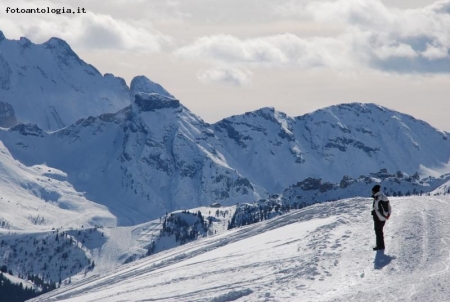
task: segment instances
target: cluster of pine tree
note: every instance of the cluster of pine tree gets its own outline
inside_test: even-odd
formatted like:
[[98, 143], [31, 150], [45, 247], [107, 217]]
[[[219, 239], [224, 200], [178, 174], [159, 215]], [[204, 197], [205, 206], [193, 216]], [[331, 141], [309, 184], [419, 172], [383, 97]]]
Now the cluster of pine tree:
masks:
[[8, 241], [4, 240], [0, 240], [0, 252], [4, 256], [0, 264], [4, 264], [1, 268], [3, 272], [6, 272], [4, 267], [8, 266], [10, 268], [7, 272], [12, 276], [13, 271], [19, 278], [32, 281], [36, 285], [43, 288], [48, 284], [52, 284], [56, 282], [60, 284], [62, 280], [67, 278], [85, 269], [90, 270], [94, 268], [95, 264], [88, 259], [82, 250], [81, 244], [66, 232], [60, 232], [56, 229], [52, 234], [50, 233], [41, 237], [37, 236], [29, 236], [17, 237]]
[[[181, 245], [197, 239], [199, 236], [206, 235], [211, 224], [211, 219], [206, 220], [199, 210], [197, 213], [192, 213], [188, 211], [183, 211], [180, 213], [172, 213], [168, 214], [164, 217], [163, 226], [159, 234], [158, 239], [164, 237], [174, 237], [175, 241]], [[156, 247], [156, 241], [152, 241], [147, 248], [147, 256], [155, 253]]]
[[[0, 272], [0, 302], [22, 302], [40, 295], [50, 291], [56, 289], [56, 283], [49, 284], [45, 283], [41, 283], [37, 279], [31, 280], [33, 281], [39, 282], [42, 290], [36, 291], [31, 287], [24, 287], [22, 283], [16, 284], [12, 282]], [[34, 284], [38, 285], [37, 283]]]
[[[161, 231], [161, 236], [168, 236], [175, 235], [175, 240], [181, 244], [184, 244], [191, 241], [196, 239], [200, 233], [206, 233], [208, 229], [207, 223], [204, 219], [200, 211], [196, 213], [191, 213], [188, 211], [184, 211], [179, 215], [172, 213], [166, 217], [163, 223], [163, 227]], [[187, 215], [194, 216], [194, 223], [188, 223], [187, 220], [192, 220], [185, 217], [183, 217]]]
[[273, 201], [267, 201], [267, 202], [256, 204], [247, 204], [241, 205], [237, 207], [235, 212], [228, 224], [228, 229], [248, 225], [266, 220], [283, 214], [288, 212], [293, 209], [299, 209], [305, 207], [306, 203], [281, 204], [277, 202]]
[[422, 189], [419, 193], [414, 187], [412, 192], [409, 190], [405, 192], [398, 190], [396, 191], [390, 188], [385, 188], [385, 190], [384, 191], [387, 196], [399, 197], [406, 196], [417, 195], [422, 196], [424, 193]]

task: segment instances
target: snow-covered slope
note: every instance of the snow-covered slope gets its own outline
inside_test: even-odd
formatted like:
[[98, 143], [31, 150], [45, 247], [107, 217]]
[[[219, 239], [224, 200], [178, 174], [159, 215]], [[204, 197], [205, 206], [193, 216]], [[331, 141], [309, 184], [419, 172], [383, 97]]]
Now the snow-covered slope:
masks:
[[1, 232], [0, 253], [2, 256], [2, 264], [18, 278], [24, 280], [33, 280], [36, 286], [41, 285], [33, 278], [37, 277], [43, 282], [47, 284], [59, 284], [63, 282], [68, 283], [74, 275], [79, 274], [82, 276], [87, 274], [95, 265], [91, 259], [92, 257], [84, 245], [90, 246], [88, 241], [94, 241], [97, 243], [104, 241], [101, 233], [93, 229], [89, 229], [88, 232], [79, 233], [78, 237], [76, 231], [69, 231], [59, 232], [57, 229], [50, 232], [11, 232], [5, 233]]
[[142, 76], [133, 79], [130, 90], [122, 78], [116, 77], [111, 74], [101, 75], [96, 68], [80, 59], [65, 41], [58, 38], [53, 38], [42, 44], [35, 44], [23, 36], [18, 40], [7, 40], [0, 30], [0, 127], [11, 127], [18, 121], [24, 123], [34, 123], [46, 130], [55, 130], [69, 125], [81, 118], [117, 111], [129, 105], [134, 99], [134, 93], [145, 92], [169, 93], [159, 85]]
[[[103, 274], [126, 263], [132, 262], [152, 254], [159, 253], [201, 238], [223, 233], [227, 231], [228, 221], [234, 213], [235, 207], [202, 207], [193, 209], [173, 212], [156, 219], [139, 225], [126, 227], [104, 228], [101, 230], [106, 240], [97, 244], [88, 249], [89, 253], [96, 264], [95, 269], [86, 277], [90, 277], [93, 274]], [[202, 215], [203, 219], [199, 219], [198, 212]], [[83, 278], [80, 276], [72, 277], [78, 279]], [[206, 231], [202, 230], [204, 226]], [[194, 235], [191, 231], [195, 231]]]
[[[437, 195], [450, 194], [450, 180], [448, 180], [441, 185], [430, 193], [432, 195]], [[446, 174], [448, 175], [443, 175], [442, 178], [448, 179], [450, 176], [450, 174]]]
[[450, 231], [446, 222], [450, 220], [450, 196], [414, 196], [392, 198], [393, 215], [385, 227], [386, 251], [373, 252], [370, 247], [374, 241], [373, 224], [370, 214], [371, 200], [359, 198], [315, 205], [263, 222], [197, 241], [132, 263], [109, 273], [96, 276], [37, 298], [31, 301], [204, 301], [361, 301], [369, 300], [392, 301], [393, 297], [398, 301], [445, 301], [450, 295], [450, 289], [446, 286], [450, 273], [448, 266], [448, 254]]
[[219, 149], [227, 158], [229, 163], [237, 169], [253, 183], [261, 186], [270, 192], [279, 192], [293, 183], [308, 177], [321, 178], [325, 181], [338, 182], [345, 174], [356, 179], [359, 175], [385, 168], [391, 171], [403, 171], [411, 175], [435, 169], [444, 169], [450, 158], [450, 139], [448, 133], [437, 130], [426, 123], [404, 114], [373, 104], [352, 103], [328, 107], [303, 116], [292, 118], [272, 108], [266, 108], [225, 119], [213, 125], [214, 129], [222, 144]]
[[229, 205], [239, 201], [251, 201], [264, 197], [264, 190], [256, 188], [236, 170], [228, 165], [225, 158], [214, 148], [215, 136], [209, 126], [183, 106], [175, 99], [157, 94], [142, 94], [137, 94], [135, 103], [115, 114], [107, 114], [80, 120], [75, 124], [56, 132], [47, 133], [32, 125], [18, 125], [4, 131], [0, 131], [0, 138], [17, 159], [27, 165], [44, 163], [67, 173], [69, 182], [79, 191], [84, 193], [88, 198], [106, 206], [117, 218], [120, 225], [132, 225], [144, 222], [175, 210], [192, 208], [208, 204], [220, 200]]
[[67, 223], [63, 226], [59, 226], [58, 221], [54, 220], [50, 213], [42, 212], [36, 216], [31, 217], [30, 222], [34, 227], [18, 230], [17, 225], [9, 225], [7, 220], [0, 218], [0, 266], [5, 267], [5, 271], [12, 272], [12, 276], [7, 274], [15, 283], [24, 282], [37, 277], [43, 282], [60, 286], [90, 277], [94, 274], [103, 274], [122, 265], [158, 252], [164, 251], [201, 238], [222, 233], [227, 230], [228, 222], [234, 212], [234, 207], [201, 207], [187, 211], [180, 211], [169, 213], [163, 217], [140, 225], [125, 227], [113, 227], [91, 226], [87, 224], [74, 227]]
[[82, 192], [76, 191], [67, 179], [67, 174], [61, 171], [45, 165], [36, 165], [28, 167], [13, 159], [10, 153], [0, 140], [0, 230], [47, 230], [55, 227], [78, 228], [82, 226], [93, 226], [97, 224], [107, 226], [115, 226], [117, 222], [116, 217], [105, 207], [86, 199]]

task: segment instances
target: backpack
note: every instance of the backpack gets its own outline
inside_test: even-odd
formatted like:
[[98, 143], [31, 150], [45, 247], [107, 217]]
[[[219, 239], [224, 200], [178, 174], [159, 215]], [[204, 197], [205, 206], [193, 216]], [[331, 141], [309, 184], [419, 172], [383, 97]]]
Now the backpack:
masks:
[[379, 203], [381, 206], [382, 211], [380, 211], [380, 214], [387, 219], [389, 219], [389, 218], [392, 213], [392, 208], [391, 208], [389, 200], [386, 197], [386, 200], [383, 200], [379, 201]]

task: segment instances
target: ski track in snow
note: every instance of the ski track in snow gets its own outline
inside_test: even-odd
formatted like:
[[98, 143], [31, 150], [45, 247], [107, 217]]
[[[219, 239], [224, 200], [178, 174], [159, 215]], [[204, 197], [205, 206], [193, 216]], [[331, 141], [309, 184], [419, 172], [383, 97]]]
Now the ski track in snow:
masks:
[[448, 226], [450, 219], [450, 196], [431, 197], [414, 197], [392, 198], [393, 214], [385, 228], [386, 251], [373, 252], [371, 248], [375, 238], [372, 218], [370, 214], [371, 200], [360, 198], [316, 205], [289, 213], [271, 220], [237, 229], [175, 248], [126, 265], [101, 276], [96, 276], [37, 298], [33, 301], [211, 301], [219, 302], [234, 301], [354, 301], [447, 301], [450, 296], [448, 285], [450, 258], [450, 230]]

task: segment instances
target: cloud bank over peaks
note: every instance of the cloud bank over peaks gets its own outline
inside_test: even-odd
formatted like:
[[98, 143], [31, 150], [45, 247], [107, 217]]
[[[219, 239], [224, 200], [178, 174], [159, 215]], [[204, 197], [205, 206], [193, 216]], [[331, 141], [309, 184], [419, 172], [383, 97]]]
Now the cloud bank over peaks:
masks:
[[403, 10], [385, 6], [380, 0], [338, 0], [336, 1], [285, 2], [276, 12], [290, 18], [309, 16], [313, 22], [338, 25], [343, 28], [342, 32], [333, 36], [318, 36], [305, 38], [289, 33], [246, 39], [228, 35], [213, 35], [201, 37], [192, 43], [177, 50], [175, 54], [184, 58], [206, 60], [222, 64], [240, 64], [249, 68], [264, 67], [283, 67], [307, 69], [320, 67], [329, 68], [338, 71], [354, 70], [360, 68], [380, 70], [386, 72], [423, 74], [450, 73], [450, 0], [438, 1], [424, 8]]
[[[369, 48], [373, 49], [372, 56], [374, 67], [385, 69], [383, 61], [395, 58], [409, 59], [409, 66], [395, 71], [423, 72], [430, 73], [444, 71], [436, 63], [449, 63], [450, 35], [450, 0], [437, 1], [431, 5], [418, 9], [401, 10], [387, 7], [377, 0], [368, 1], [352, 0], [339, 0], [332, 2], [313, 3], [305, 7], [318, 22], [340, 22], [346, 24], [348, 29], [352, 31], [353, 35], [367, 38], [362, 40]], [[390, 61], [401, 68], [400, 64]], [[447, 67], [446, 73], [450, 71]], [[407, 64], [406, 59], [403, 63]]]
[[257, 38], [243, 39], [228, 35], [220, 35], [201, 37], [191, 44], [180, 48], [175, 53], [180, 56], [193, 59], [204, 59], [227, 64], [234, 63], [244, 64], [250, 67], [289, 67], [293, 65], [304, 68], [308, 68], [318, 66], [324, 66], [336, 68], [343, 68], [348, 67], [351, 63], [350, 58], [346, 58], [347, 47], [344, 42], [326, 37], [321, 37], [310, 39], [303, 39], [293, 34], [287, 33], [283, 34]]

